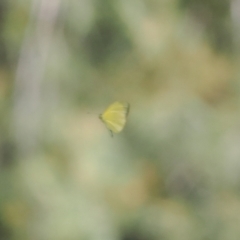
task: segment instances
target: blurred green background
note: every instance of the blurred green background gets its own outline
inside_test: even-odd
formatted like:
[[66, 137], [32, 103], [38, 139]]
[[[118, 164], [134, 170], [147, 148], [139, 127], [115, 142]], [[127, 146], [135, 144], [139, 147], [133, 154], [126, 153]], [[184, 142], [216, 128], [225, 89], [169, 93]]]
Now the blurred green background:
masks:
[[[234, 0], [52, 0], [0, 0], [0, 221], [0, 240], [193, 240], [240, 240], [240, 72], [239, 64], [240, 0]], [[125, 101], [130, 103], [131, 110], [125, 130], [112, 138], [98, 116], [113, 101]]]

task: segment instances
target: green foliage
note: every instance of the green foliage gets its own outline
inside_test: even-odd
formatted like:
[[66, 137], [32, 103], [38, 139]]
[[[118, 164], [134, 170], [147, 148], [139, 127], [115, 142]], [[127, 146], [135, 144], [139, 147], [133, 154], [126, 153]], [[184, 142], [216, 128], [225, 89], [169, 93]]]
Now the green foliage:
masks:
[[[154, 240], [161, 239], [176, 240], [209, 239], [213, 240], [240, 239], [239, 225], [240, 201], [239, 197], [240, 167], [239, 89], [238, 46], [233, 44], [237, 34], [233, 31], [230, 1], [145, 0], [63, 1], [35, 1], [23, 0], [19, 1], [1, 1], [0, 10], [0, 115], [0, 239], [19, 240], [33, 239], [70, 240], [80, 239], [97, 240]], [[112, 138], [97, 116], [113, 101], [129, 102], [131, 107], [127, 123], [123, 131]]]

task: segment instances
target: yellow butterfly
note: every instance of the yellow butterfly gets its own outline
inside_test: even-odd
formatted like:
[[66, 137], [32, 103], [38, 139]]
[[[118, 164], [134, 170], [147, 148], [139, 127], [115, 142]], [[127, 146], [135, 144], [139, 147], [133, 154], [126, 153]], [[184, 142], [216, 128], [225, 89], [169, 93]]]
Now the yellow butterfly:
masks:
[[116, 133], [118, 133], [122, 131], [126, 123], [126, 119], [128, 115], [130, 107], [129, 103], [114, 102], [101, 114], [100, 113], [99, 117], [110, 131], [112, 136], [113, 136], [113, 132]]

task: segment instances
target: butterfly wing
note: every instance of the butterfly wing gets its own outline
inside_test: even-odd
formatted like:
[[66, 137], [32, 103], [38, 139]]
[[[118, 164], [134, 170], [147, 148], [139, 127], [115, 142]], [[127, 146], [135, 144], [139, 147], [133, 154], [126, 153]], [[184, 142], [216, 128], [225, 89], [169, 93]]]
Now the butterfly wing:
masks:
[[127, 103], [115, 102], [109, 106], [104, 112], [101, 116], [102, 121], [103, 121], [109, 130], [115, 133], [118, 133], [122, 131], [126, 123], [126, 118], [129, 112], [129, 104]]

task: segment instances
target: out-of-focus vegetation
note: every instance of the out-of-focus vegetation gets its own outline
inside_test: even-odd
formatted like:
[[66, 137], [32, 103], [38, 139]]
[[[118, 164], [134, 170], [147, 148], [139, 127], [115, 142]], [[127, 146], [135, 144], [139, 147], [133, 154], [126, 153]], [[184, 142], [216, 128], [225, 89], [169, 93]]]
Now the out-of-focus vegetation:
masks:
[[[100, 1], [84, 0], [63, 1], [59, 0], [27, 0], [15, 1], [1, 0], [0, 5], [0, 217], [0, 240], [77, 240], [203, 240], [240, 240], [240, 101], [239, 42], [240, 14], [237, 10], [240, 5], [239, 0], [104, 0]], [[128, 101], [132, 107], [125, 130], [112, 138], [98, 116], [109, 104], [117, 100]]]

